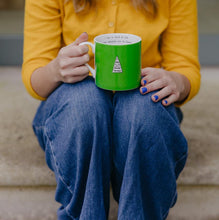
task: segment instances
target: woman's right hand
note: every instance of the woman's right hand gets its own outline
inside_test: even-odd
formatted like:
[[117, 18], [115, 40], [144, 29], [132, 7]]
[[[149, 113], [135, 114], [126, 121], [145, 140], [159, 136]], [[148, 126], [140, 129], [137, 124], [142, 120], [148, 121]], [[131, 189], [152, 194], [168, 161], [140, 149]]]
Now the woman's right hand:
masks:
[[88, 66], [83, 65], [89, 61], [88, 46], [84, 45], [79, 46], [79, 44], [83, 42], [88, 40], [88, 33], [82, 33], [73, 43], [67, 46], [62, 48], [59, 52], [56, 58], [43, 67], [36, 69], [31, 76], [31, 84], [33, 89], [37, 94], [43, 98], [47, 98], [61, 83], [74, 83], [82, 80], [88, 76], [89, 72]]
[[70, 83], [74, 83], [82, 80], [88, 76], [89, 72], [89, 71], [88, 67], [83, 64], [85, 64], [89, 61], [89, 57], [88, 52], [89, 48], [85, 45], [78, 45], [81, 43], [88, 40], [88, 34], [86, 33], [82, 33], [73, 43], [60, 49], [58, 55], [54, 61], [55, 62], [56, 70], [56, 81], [59, 82]]

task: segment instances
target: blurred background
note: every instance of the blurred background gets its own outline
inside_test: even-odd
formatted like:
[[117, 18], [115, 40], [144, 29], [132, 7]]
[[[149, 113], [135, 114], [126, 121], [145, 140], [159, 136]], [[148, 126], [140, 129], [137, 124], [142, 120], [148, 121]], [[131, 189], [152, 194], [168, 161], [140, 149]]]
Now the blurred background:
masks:
[[[56, 220], [56, 210], [59, 205], [54, 202], [55, 184], [55, 180], [54, 175], [50, 172], [45, 163], [44, 154], [40, 149], [31, 127], [31, 123], [38, 105], [39, 101], [32, 99], [26, 92], [21, 80], [22, 49], [23, 39], [24, 0], [0, 0], [0, 220]], [[189, 103], [182, 107], [184, 115], [184, 119], [181, 127], [188, 141], [189, 147], [189, 155], [186, 166], [178, 181], [178, 202], [170, 212], [168, 220], [219, 220], [219, 107], [219, 0], [198, 0], [199, 40], [199, 54], [201, 66], [202, 82], [199, 94]], [[110, 220], [116, 220], [117, 204], [111, 200]]]
[[[24, 4], [25, 0], [0, 0], [0, 59], [0, 65], [14, 65], [21, 64], [22, 60], [22, 46], [23, 34]], [[219, 0], [198, 0], [198, 10], [199, 26], [200, 58], [201, 64], [206, 65], [217, 65], [219, 58], [219, 26], [218, 22], [219, 18]]]

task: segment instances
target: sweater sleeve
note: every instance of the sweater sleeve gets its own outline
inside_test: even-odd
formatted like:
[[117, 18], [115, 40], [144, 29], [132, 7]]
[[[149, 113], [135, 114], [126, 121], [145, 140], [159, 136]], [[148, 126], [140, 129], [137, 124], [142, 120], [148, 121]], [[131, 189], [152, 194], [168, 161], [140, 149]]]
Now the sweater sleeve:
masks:
[[40, 97], [32, 88], [30, 79], [33, 71], [48, 64], [52, 60], [56, 57], [61, 46], [61, 35], [62, 31], [61, 26], [61, 15], [60, 8], [58, 0], [26, 0], [25, 7], [24, 37], [23, 59], [22, 72], [22, 79], [25, 86], [28, 92], [35, 98], [42, 100], [45, 98]]
[[162, 66], [165, 69], [169, 71], [174, 71], [182, 74], [187, 77], [191, 85], [191, 89], [189, 94], [187, 98], [181, 103], [179, 105], [183, 104], [190, 100], [198, 93], [200, 85], [200, 67], [198, 59], [198, 36], [197, 13], [197, 5], [196, 0], [170, 0], [170, 4], [169, 23], [167, 28], [162, 35], [161, 46], [161, 52], [163, 57]]

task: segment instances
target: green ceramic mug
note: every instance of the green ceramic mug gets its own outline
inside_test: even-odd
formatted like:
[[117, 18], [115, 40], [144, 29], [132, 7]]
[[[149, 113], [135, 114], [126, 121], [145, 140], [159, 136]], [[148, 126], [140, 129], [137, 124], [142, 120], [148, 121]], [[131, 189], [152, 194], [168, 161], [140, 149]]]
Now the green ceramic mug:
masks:
[[106, 34], [100, 35], [94, 38], [94, 44], [88, 42], [84, 42], [79, 45], [85, 44], [90, 45], [94, 54], [95, 69], [91, 68], [88, 64], [86, 64], [95, 79], [95, 82], [98, 87], [108, 90], [121, 91], [134, 89], [139, 87], [141, 78], [141, 38], [135, 35], [122, 33], [114, 33], [110, 34]]

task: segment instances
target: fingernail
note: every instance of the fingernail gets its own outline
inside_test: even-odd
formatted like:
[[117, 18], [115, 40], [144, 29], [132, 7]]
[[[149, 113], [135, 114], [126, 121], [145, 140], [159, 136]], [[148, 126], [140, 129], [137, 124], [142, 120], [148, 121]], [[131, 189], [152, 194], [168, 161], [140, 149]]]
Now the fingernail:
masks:
[[163, 101], [165, 102], [163, 103], [168, 104], [168, 101], [166, 100]]
[[145, 80], [143, 80], [143, 84], [146, 85], [147, 81]]
[[154, 97], [155, 101], [157, 101], [159, 97], [156, 95]]
[[142, 88], [142, 93], [146, 93], [147, 92], [147, 88], [145, 87]]

